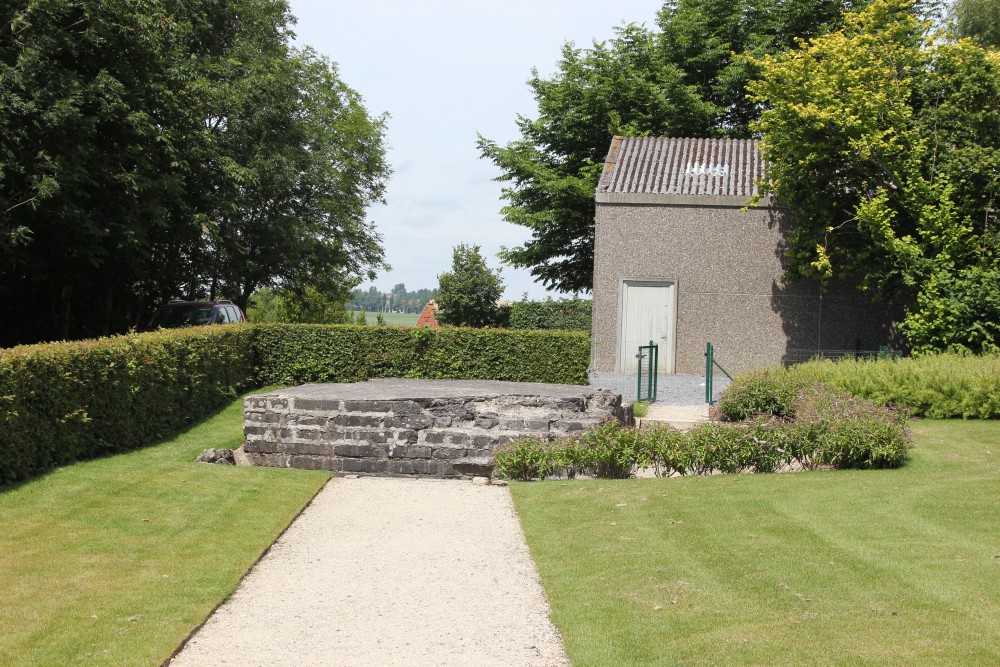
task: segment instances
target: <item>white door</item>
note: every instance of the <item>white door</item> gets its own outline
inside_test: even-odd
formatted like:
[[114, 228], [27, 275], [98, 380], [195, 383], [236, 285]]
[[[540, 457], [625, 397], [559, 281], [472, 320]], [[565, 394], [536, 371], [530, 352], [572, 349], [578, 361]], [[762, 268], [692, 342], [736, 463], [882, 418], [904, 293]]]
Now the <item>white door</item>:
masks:
[[[618, 372], [637, 371], [637, 355], [639, 346], [648, 346], [652, 340], [658, 346], [658, 368], [660, 373], [674, 373], [674, 350], [676, 299], [676, 284], [672, 281], [640, 280], [625, 280], [622, 284], [618, 354]], [[643, 364], [645, 369], [649, 360], [644, 360]]]

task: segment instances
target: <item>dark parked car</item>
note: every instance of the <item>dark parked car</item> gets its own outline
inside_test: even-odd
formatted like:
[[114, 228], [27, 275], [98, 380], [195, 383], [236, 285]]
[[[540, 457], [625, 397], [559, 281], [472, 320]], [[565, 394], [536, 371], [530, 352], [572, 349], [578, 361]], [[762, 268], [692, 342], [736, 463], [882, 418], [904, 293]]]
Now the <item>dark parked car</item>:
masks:
[[246, 318], [240, 308], [227, 299], [208, 302], [184, 301], [171, 301], [161, 306], [140, 330], [144, 332], [156, 330], [162, 328], [173, 328], [214, 324], [228, 324], [245, 322]]

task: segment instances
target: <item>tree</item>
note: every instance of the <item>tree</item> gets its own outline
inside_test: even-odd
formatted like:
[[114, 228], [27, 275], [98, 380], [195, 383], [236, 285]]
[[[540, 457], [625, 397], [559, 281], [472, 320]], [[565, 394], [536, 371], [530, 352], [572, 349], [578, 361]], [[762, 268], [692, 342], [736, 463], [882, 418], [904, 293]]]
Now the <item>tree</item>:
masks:
[[460, 244], [453, 249], [453, 259], [451, 272], [438, 275], [439, 287], [437, 294], [437, 303], [440, 309], [437, 318], [444, 324], [474, 327], [497, 326], [499, 322], [499, 312], [498, 301], [503, 293], [504, 287], [499, 270], [494, 271], [489, 269], [480, 253], [480, 246], [474, 245]]
[[380, 198], [389, 169], [384, 160], [384, 117], [369, 117], [357, 94], [339, 80], [333, 64], [310, 51], [291, 49], [290, 16], [285, 0], [103, 2], [96, 0], [18, 0], [0, 4], [0, 298], [0, 344], [121, 332], [159, 302], [172, 297], [230, 296], [244, 307], [255, 288], [270, 285], [301, 292], [309, 285], [325, 293], [348, 290], [383, 263], [380, 238], [364, 221], [363, 209]]
[[509, 202], [502, 210], [505, 221], [531, 229], [532, 238], [521, 247], [505, 248], [500, 257], [510, 265], [526, 268], [548, 288], [564, 292], [587, 290], [592, 286], [593, 258], [594, 193], [611, 138], [616, 134], [702, 134], [712, 129], [709, 109], [702, 105], [677, 68], [663, 62], [652, 32], [633, 24], [617, 30], [616, 38], [583, 51], [566, 43], [556, 76], [545, 80], [534, 69], [530, 83], [540, 114], [535, 121], [522, 116], [516, 121], [522, 138], [502, 147], [480, 136], [478, 145], [481, 153], [503, 171], [498, 180], [506, 184], [501, 195]]
[[952, 17], [954, 21], [956, 33], [960, 36], [972, 38], [983, 46], [1000, 47], [1000, 4], [995, 0], [955, 0], [952, 9]]
[[868, 9], [848, 18], [843, 30], [814, 40], [797, 50], [760, 61], [764, 78], [750, 86], [753, 101], [768, 108], [754, 127], [763, 134], [765, 157], [770, 163], [766, 188], [788, 208], [798, 223], [787, 237], [790, 279], [840, 277], [858, 281], [863, 288], [879, 296], [897, 296], [910, 303], [901, 329], [914, 349], [964, 348], [976, 351], [996, 348], [1000, 339], [995, 300], [980, 298], [978, 290], [1000, 285], [997, 228], [991, 214], [1000, 193], [1000, 57], [965, 40], [956, 41], [943, 34], [928, 34], [929, 24], [919, 20], [906, 0], [876, 0]]
[[758, 71], [751, 57], [780, 52], [794, 45], [794, 40], [820, 34], [840, 26], [842, 13], [869, 0], [679, 0], [666, 2], [659, 16], [659, 33], [632, 24], [618, 29], [614, 38], [583, 50], [566, 43], [555, 76], [543, 79], [534, 69], [529, 83], [538, 106], [538, 119], [517, 118], [521, 138], [502, 147], [479, 136], [479, 152], [501, 169], [504, 220], [531, 229], [532, 238], [520, 247], [505, 248], [500, 257], [510, 265], [526, 268], [548, 288], [567, 293], [591, 290], [593, 277], [594, 194], [612, 137], [617, 134], [629, 135], [745, 137], [760, 108], [745, 101], [747, 81]]
[[279, 289], [265, 288], [258, 291], [252, 296], [246, 314], [248, 321], [256, 323], [302, 323], [325, 324], [350, 324], [353, 320], [353, 313], [347, 309], [344, 301], [337, 295], [324, 294], [314, 287], [307, 287], [299, 294]]

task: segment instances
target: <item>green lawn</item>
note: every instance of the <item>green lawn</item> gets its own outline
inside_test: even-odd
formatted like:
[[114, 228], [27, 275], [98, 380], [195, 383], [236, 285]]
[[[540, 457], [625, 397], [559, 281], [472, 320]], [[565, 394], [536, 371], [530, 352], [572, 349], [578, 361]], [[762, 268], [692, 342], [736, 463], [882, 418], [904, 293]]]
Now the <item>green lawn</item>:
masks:
[[922, 421], [913, 423], [916, 446], [910, 463], [900, 470], [825, 472], [656, 479], [515, 483], [510, 486], [557, 623], [574, 665], [1000, 665], [1000, 422]]
[[242, 439], [242, 401], [238, 399], [217, 415], [157, 445], [126, 454], [69, 466], [0, 493], [0, 665], [159, 665], [238, 583], [245, 573], [329, 478], [325, 473], [283, 469], [215, 466], [192, 462], [206, 447], [237, 447]]
[[[415, 326], [419, 317], [419, 313], [382, 313], [385, 325], [398, 326]], [[377, 325], [377, 312], [365, 312], [366, 324], [371, 325]], [[354, 311], [355, 319], [359, 315], [361, 311]]]

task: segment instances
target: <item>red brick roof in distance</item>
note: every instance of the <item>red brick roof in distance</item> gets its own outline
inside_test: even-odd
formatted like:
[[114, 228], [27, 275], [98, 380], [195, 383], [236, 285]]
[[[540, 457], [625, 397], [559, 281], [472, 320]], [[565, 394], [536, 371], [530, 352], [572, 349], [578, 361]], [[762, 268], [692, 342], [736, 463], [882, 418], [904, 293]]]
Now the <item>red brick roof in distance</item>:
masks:
[[415, 326], [419, 328], [430, 328], [434, 329], [441, 328], [435, 317], [435, 313], [437, 310], [437, 306], [435, 301], [431, 300], [424, 307], [417, 321]]

